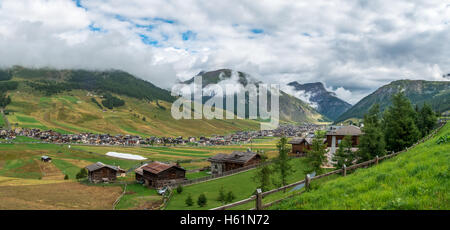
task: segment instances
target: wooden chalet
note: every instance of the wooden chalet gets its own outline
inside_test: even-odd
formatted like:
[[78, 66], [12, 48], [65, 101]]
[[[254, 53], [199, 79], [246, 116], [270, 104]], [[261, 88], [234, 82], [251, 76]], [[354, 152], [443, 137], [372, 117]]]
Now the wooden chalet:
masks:
[[313, 138], [294, 138], [288, 142], [288, 144], [292, 144], [292, 148], [291, 152], [293, 155], [300, 156], [305, 156], [307, 151], [311, 149], [311, 146]]
[[331, 153], [335, 154], [336, 148], [340, 143], [346, 136], [350, 136], [352, 141], [352, 146], [356, 148], [359, 144], [359, 137], [363, 134], [360, 128], [356, 126], [351, 125], [349, 126], [342, 126], [334, 127], [330, 130], [328, 131], [326, 135], [326, 139], [327, 147], [331, 148]]
[[211, 174], [219, 175], [227, 171], [251, 165], [259, 164], [261, 160], [261, 156], [258, 154], [250, 151], [244, 152], [235, 151], [230, 154], [218, 154], [212, 157], [208, 158], [208, 161], [211, 162]]
[[185, 176], [186, 170], [183, 168], [176, 164], [168, 164], [156, 161], [151, 163], [143, 165], [135, 170], [136, 180], [141, 183], [144, 183], [146, 186], [154, 188], [159, 188], [185, 180]]
[[122, 169], [120, 167], [116, 166], [107, 165], [101, 162], [98, 162], [93, 164], [86, 166], [86, 168], [88, 171], [88, 178], [90, 182], [94, 183], [115, 181], [117, 177], [118, 173], [120, 175], [126, 172]]

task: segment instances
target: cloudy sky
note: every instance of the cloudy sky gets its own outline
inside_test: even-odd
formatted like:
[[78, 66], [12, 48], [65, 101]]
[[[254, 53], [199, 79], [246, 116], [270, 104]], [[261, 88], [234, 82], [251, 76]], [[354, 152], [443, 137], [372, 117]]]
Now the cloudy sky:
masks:
[[199, 0], [33, 0], [0, 0], [0, 66], [21, 65], [35, 67], [106, 69], [122, 69], [164, 88], [169, 88], [179, 79], [187, 79], [201, 71], [229, 68], [246, 72], [265, 82], [285, 84], [293, 80], [303, 83], [321, 81], [341, 98], [354, 103], [377, 88], [393, 80], [403, 79], [449, 80], [442, 77], [443, 73], [450, 73], [450, 0], [395, 1], [387, 0], [354, 0], [338, 1], [321, 0], [309, 1], [289, 0], [279, 1], [229, 0], [225, 1]]

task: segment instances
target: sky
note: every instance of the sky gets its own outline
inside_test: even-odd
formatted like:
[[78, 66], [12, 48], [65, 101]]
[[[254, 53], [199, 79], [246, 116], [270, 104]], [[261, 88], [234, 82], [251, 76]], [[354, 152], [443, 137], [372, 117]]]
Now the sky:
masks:
[[450, 0], [393, 1], [389, 0], [320, 0], [310, 1], [288, 0], [279, 1], [229, 0], [225, 1], [163, 0], [140, 1], [134, 0], [0, 0], [0, 67], [19, 65], [30, 67], [77, 68], [97, 70], [114, 69], [124, 70], [164, 88], [169, 88], [179, 80], [186, 80], [200, 72], [226, 68], [245, 72], [264, 82], [285, 85], [293, 80], [300, 83], [321, 82], [339, 97], [353, 104], [379, 87], [394, 80], [404, 79], [449, 80], [441, 75], [450, 73]]

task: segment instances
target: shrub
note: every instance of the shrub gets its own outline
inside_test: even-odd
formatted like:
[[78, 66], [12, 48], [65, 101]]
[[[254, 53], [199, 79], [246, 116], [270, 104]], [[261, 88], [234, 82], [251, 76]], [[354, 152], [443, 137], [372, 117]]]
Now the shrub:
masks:
[[180, 185], [178, 185], [178, 187], [176, 189], [177, 193], [180, 194], [182, 193], [183, 189], [184, 188]]
[[87, 177], [87, 172], [85, 168], [83, 168], [79, 170], [81, 171], [76, 174], [76, 179], [81, 179]]
[[207, 203], [207, 199], [205, 195], [206, 194], [201, 193], [203, 194], [200, 194], [198, 198], [197, 203], [200, 207], [204, 207]]
[[191, 194], [189, 194], [185, 201], [186, 205], [188, 206], [192, 206], [193, 204], [193, 202]]
[[235, 198], [235, 196], [232, 191], [229, 191], [226, 196], [226, 202], [231, 203]]
[[66, 173], [64, 179], [64, 180], [68, 180], [69, 178], [69, 177]]
[[219, 195], [217, 200], [221, 202], [224, 202], [226, 198], [225, 195], [224, 189], [222, 185], [219, 191]]

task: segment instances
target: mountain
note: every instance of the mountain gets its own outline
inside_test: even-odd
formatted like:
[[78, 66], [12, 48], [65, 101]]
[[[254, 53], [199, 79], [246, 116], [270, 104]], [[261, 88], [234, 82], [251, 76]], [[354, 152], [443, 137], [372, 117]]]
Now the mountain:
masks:
[[310, 102], [317, 105], [317, 111], [331, 119], [334, 120], [339, 117], [339, 116], [350, 108], [351, 108], [351, 104], [348, 103], [338, 98], [335, 93], [327, 91], [324, 86], [321, 82], [301, 84], [295, 81], [288, 84], [288, 85], [293, 87], [298, 92], [303, 91], [305, 95], [308, 95]]
[[214, 134], [225, 134], [240, 130], [259, 129], [259, 123], [251, 120], [174, 120], [171, 115], [171, 106], [175, 98], [171, 96], [170, 92], [125, 72], [117, 70], [103, 71], [71, 70], [58, 70], [45, 68], [35, 69], [16, 66], [8, 69], [0, 70], [0, 95], [5, 92], [11, 97], [12, 101], [5, 109], [8, 113], [6, 117], [12, 127], [37, 128], [45, 130], [51, 129], [63, 133], [78, 133], [82, 132], [139, 135], [144, 136], [206, 136]]
[[399, 81], [394, 81], [387, 85], [385, 85], [378, 89], [373, 93], [365, 97], [339, 117], [336, 122], [344, 121], [351, 118], [362, 118], [372, 105], [376, 103], [380, 104], [381, 111], [383, 111], [391, 104], [390, 100], [392, 95], [393, 95], [401, 90], [403, 90], [406, 96], [410, 99], [412, 103], [421, 106], [425, 103], [429, 103], [435, 111], [444, 112], [450, 110], [450, 81], [436, 81], [414, 80], [397, 80]]
[[[281, 91], [279, 100], [280, 114], [280, 122], [297, 123], [307, 122], [314, 123], [331, 121], [326, 117], [321, 114], [305, 102], [295, 97], [290, 95], [283, 91]], [[209, 84], [225, 83], [230, 84], [239, 84], [245, 87], [248, 83], [252, 83], [256, 85], [264, 83], [254, 78], [250, 75], [246, 73], [229, 69], [221, 69], [207, 72], [203, 71], [196, 76], [202, 76], [202, 84], [204, 88]], [[182, 83], [186, 84], [190, 84], [194, 82], [194, 77]], [[202, 98], [204, 102], [212, 97], [206, 96]], [[246, 106], [246, 110], [248, 113], [248, 99], [247, 97]], [[224, 99], [224, 106], [225, 104], [225, 97]]]

